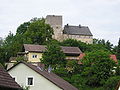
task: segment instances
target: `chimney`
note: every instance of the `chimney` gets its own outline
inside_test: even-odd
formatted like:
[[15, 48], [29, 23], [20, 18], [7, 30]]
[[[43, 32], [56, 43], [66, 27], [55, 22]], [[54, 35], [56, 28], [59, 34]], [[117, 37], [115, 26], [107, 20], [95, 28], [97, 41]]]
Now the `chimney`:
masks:
[[81, 28], [81, 25], [79, 23], [79, 28]]
[[69, 24], [67, 24], [66, 27], [69, 27]]

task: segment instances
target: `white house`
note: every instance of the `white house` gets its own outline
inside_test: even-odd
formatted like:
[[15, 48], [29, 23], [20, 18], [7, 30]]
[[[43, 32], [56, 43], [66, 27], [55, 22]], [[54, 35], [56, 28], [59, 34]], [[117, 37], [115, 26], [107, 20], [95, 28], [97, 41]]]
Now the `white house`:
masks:
[[30, 90], [79, 90], [73, 86], [69, 83], [61, 78], [55, 74], [51, 72], [48, 72], [42, 69], [41, 67], [35, 66], [34, 65], [23, 62], [20, 62], [18, 63], [9, 69], [8, 68], [8, 73], [14, 78], [19, 85], [24, 86], [29, 86], [30, 88]]

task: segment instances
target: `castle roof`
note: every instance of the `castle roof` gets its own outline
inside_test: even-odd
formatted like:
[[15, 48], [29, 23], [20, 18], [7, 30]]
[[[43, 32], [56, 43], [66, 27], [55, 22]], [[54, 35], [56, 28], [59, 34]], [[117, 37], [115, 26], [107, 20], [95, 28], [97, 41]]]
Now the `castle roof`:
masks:
[[64, 32], [64, 34], [73, 35], [80, 35], [93, 36], [89, 28], [88, 27], [79, 25], [80, 26], [72, 26], [67, 24], [67, 25], [64, 26], [63, 34]]

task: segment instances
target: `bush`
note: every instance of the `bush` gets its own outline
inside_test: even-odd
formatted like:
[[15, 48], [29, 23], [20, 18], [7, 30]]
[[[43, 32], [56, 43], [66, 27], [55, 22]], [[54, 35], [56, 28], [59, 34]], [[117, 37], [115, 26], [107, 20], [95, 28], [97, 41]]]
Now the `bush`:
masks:
[[110, 77], [105, 83], [104, 86], [105, 90], [115, 90], [115, 86], [116, 88], [118, 81], [119, 83], [120, 77], [120, 76], [112, 76], [114, 77]]

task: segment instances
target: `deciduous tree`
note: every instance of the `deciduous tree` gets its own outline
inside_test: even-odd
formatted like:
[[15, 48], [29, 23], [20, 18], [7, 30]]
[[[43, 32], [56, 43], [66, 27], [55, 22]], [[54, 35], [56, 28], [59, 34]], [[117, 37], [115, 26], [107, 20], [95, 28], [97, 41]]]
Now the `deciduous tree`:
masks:
[[102, 51], [93, 51], [95, 52], [90, 52], [86, 54], [87, 55], [83, 58], [82, 62], [84, 66], [84, 69], [82, 73], [83, 76], [87, 77], [88, 80], [87, 80], [86, 84], [90, 86], [94, 86], [92, 87], [103, 85], [105, 81], [106, 80], [113, 75], [113, 71], [111, 71], [115, 69], [114, 68], [116, 65], [114, 61], [110, 59], [109, 54], [108, 52]]
[[43, 63], [48, 67], [50, 64], [51, 67], [55, 69], [61, 67], [65, 67], [66, 64], [65, 55], [61, 49], [61, 47], [56, 43], [52, 41], [51, 41], [47, 44], [46, 51], [43, 53], [41, 61]]

